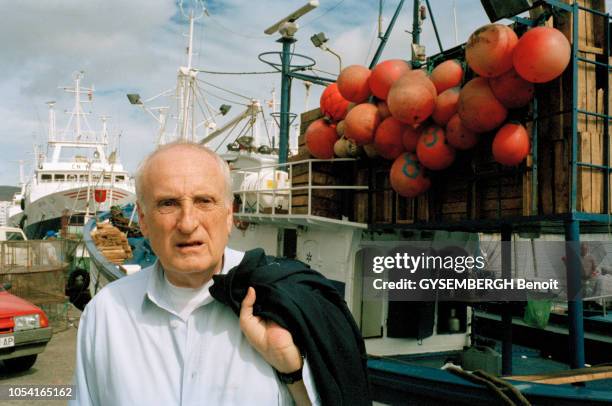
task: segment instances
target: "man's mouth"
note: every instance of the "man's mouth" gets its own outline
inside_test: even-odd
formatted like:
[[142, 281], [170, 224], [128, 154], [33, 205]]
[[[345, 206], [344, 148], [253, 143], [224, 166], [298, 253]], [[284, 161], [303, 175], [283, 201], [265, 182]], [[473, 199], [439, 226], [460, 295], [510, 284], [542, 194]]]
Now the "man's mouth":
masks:
[[204, 243], [201, 241], [190, 241], [186, 242], [182, 242], [175, 245], [179, 248], [183, 248], [198, 247], [202, 245]]

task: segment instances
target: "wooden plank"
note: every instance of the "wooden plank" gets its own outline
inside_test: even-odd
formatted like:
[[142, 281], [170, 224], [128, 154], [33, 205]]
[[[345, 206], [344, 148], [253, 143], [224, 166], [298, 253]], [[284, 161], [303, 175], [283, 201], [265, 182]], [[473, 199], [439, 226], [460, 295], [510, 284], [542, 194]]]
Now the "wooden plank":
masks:
[[556, 214], [568, 213], [569, 209], [569, 181], [570, 177], [569, 168], [569, 152], [567, 147], [569, 143], [564, 140], [555, 142], [553, 146], [554, 156], [553, 154], [554, 164], [554, 181], [553, 185], [555, 193], [554, 200], [554, 209]]
[[[577, 206], [577, 210], [592, 213], [591, 187], [592, 179], [591, 180], [592, 169], [579, 166], [578, 169]], [[579, 144], [578, 158], [580, 162], [591, 163], [591, 133], [587, 132], [581, 132], [578, 134]]]
[[591, 381], [612, 378], [612, 366], [599, 366], [593, 367], [576, 369], [556, 372], [545, 374], [526, 375], [510, 376], [504, 377], [505, 379], [528, 382], [533, 382], [556, 385]]

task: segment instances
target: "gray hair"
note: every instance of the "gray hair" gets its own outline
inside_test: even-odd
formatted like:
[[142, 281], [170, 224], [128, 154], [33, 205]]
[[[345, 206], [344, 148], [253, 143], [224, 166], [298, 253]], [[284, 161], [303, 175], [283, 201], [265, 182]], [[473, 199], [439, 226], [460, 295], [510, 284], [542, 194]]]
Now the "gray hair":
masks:
[[230, 207], [234, 199], [232, 191], [232, 183], [229, 166], [226, 161], [213, 150], [201, 144], [195, 142], [184, 140], [178, 140], [160, 146], [145, 157], [139, 165], [134, 176], [135, 180], [137, 203], [141, 208], [144, 208], [144, 201], [143, 178], [149, 163], [153, 157], [160, 153], [178, 146], [182, 146], [203, 152], [213, 158], [218, 165], [223, 177], [225, 189], [225, 200], [226, 206]]

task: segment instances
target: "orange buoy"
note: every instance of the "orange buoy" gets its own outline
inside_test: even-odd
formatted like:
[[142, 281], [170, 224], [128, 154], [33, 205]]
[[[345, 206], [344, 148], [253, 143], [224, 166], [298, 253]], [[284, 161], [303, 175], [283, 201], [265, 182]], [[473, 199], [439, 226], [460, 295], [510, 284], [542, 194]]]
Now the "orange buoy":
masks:
[[441, 126], [445, 126], [448, 121], [457, 111], [460, 91], [460, 87], [453, 87], [444, 91], [437, 96], [434, 110], [431, 116], [434, 122]]
[[493, 156], [496, 161], [504, 165], [511, 166], [520, 164], [527, 156], [530, 150], [530, 145], [529, 136], [525, 127], [517, 123], [508, 123], [499, 129], [493, 141], [492, 148]]
[[424, 193], [431, 187], [431, 180], [426, 176], [424, 167], [419, 162], [415, 154], [407, 152], [397, 157], [392, 166], [390, 172], [390, 182], [392, 187], [399, 195], [410, 198], [415, 197]]
[[391, 116], [391, 114], [388, 108], [388, 106], [386, 102], [384, 101], [379, 101], [377, 104], [377, 105], [381, 119], [385, 120], [384, 119]]
[[460, 85], [462, 81], [464, 73], [463, 67], [459, 61], [454, 59], [452, 60], [448, 60], [441, 63], [434, 68], [430, 76], [431, 81], [435, 86], [438, 94], [439, 94], [446, 90]]
[[398, 120], [407, 124], [416, 125], [427, 119], [433, 113], [435, 106], [435, 99], [437, 95], [435, 87], [422, 70], [415, 70], [407, 73], [394, 83], [389, 92], [387, 99], [387, 104], [392, 116]]
[[411, 65], [406, 61], [398, 59], [384, 61], [376, 65], [372, 71], [369, 81], [370, 90], [376, 97], [382, 100], [386, 100], [389, 91], [393, 83], [402, 76], [402, 75], [411, 70]]
[[411, 152], [415, 152], [417, 147], [418, 141], [422, 133], [422, 127], [418, 127], [406, 126], [402, 135], [402, 140], [405, 150]]
[[362, 103], [370, 96], [369, 79], [371, 72], [369, 69], [361, 65], [352, 65], [343, 69], [337, 79], [338, 88], [342, 96], [349, 101], [357, 103]]
[[[465, 52], [466, 60], [471, 69], [479, 75], [488, 78], [499, 76], [513, 67], [513, 51], [518, 42], [518, 37], [511, 28], [501, 24], [487, 24], [471, 34], [466, 45]], [[540, 48], [544, 50], [549, 48]]]
[[513, 58], [514, 67], [519, 75], [525, 80], [536, 83], [542, 83], [550, 81], [561, 75], [568, 65], [571, 57], [571, 47], [569, 42], [565, 36], [559, 30], [549, 27], [536, 27], [526, 32], [519, 40], [514, 53]]
[[424, 129], [423, 133], [418, 141], [416, 152], [419, 160], [426, 168], [434, 170], [441, 170], [447, 168], [452, 164], [455, 158], [455, 149], [446, 142], [446, 138], [444, 134], [444, 130], [440, 127], [436, 125], [431, 125]]
[[460, 91], [458, 107], [458, 112], [465, 127], [470, 130], [477, 133], [490, 131], [500, 126], [506, 120], [507, 114], [507, 109], [494, 95], [490, 87], [487, 79], [481, 77], [477, 77], [468, 82]]
[[460, 150], [467, 150], [475, 146], [478, 141], [478, 134], [464, 127], [458, 114], [454, 114], [446, 125], [446, 130], [445, 134], [447, 142], [453, 147]]
[[506, 108], [519, 108], [528, 104], [534, 96], [535, 89], [534, 84], [524, 79], [517, 73], [515, 69], [511, 69], [511, 70], [497, 77], [489, 79], [489, 84], [494, 95]]
[[369, 103], [363, 103], [357, 105], [349, 111], [345, 119], [345, 138], [354, 140], [357, 145], [363, 145], [372, 143], [374, 138], [375, 131], [381, 121], [377, 106]]
[[305, 135], [307, 148], [310, 154], [319, 159], [329, 159], [334, 157], [334, 145], [338, 138], [336, 132], [336, 128], [330, 125], [323, 119], [318, 119], [311, 123], [307, 129]]
[[324, 90], [320, 98], [320, 107], [322, 114], [330, 118], [331, 120], [336, 121], [342, 120], [346, 115], [349, 102], [340, 94], [337, 83], [332, 83]]
[[398, 157], [404, 150], [404, 146], [402, 140], [402, 136], [406, 125], [391, 116], [382, 121], [376, 130], [374, 142], [376, 149], [380, 156], [386, 159], [392, 160]]

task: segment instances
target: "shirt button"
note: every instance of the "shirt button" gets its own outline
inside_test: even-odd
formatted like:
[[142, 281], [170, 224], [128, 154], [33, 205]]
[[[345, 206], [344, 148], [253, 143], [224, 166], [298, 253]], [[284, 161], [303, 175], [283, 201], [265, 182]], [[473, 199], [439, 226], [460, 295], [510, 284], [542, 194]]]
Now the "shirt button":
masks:
[[197, 375], [197, 372], [192, 372], [191, 377], [193, 379], [195, 379]]
[[179, 322], [176, 320], [172, 320], [170, 323], [170, 327], [173, 329], [177, 329], [179, 326]]

